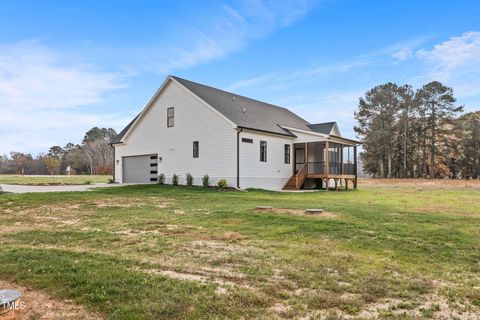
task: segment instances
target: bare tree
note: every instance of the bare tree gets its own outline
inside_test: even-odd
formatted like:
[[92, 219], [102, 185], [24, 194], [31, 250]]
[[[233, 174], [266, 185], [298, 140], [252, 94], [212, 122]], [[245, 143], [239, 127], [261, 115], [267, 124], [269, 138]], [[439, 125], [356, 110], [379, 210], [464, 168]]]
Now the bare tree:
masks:
[[15, 164], [17, 174], [24, 174], [27, 167], [32, 161], [33, 159], [31, 155], [29, 154], [24, 154], [26, 153], [12, 151], [10, 155], [12, 160]]
[[90, 141], [85, 142], [83, 146], [84, 154], [85, 158], [89, 165], [90, 172], [93, 176], [93, 174], [101, 174], [110, 173], [112, 169], [111, 170], [113, 159], [113, 151], [106, 140], [98, 140], [90, 142]]
[[43, 160], [48, 171], [53, 177], [54, 183], [56, 182], [55, 179], [55, 175], [57, 175], [60, 173], [60, 169], [62, 161], [60, 158], [53, 156], [45, 156], [43, 159]]

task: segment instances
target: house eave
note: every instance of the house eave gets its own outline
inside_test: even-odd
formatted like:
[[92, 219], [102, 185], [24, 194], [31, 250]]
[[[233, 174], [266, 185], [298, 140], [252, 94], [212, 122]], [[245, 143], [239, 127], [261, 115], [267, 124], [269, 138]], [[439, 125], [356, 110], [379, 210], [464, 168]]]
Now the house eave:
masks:
[[[254, 131], [266, 133], [270, 134], [283, 136], [292, 138], [296, 138], [297, 136], [292, 133], [288, 134], [289, 133], [282, 133], [265, 130], [259, 129], [243, 126], [237, 126], [237, 128]], [[282, 127], [282, 129], [286, 129], [284, 128]]]
[[330, 135], [328, 140], [335, 142], [341, 141], [345, 142], [350, 143], [353, 145], [358, 145], [362, 144], [362, 142], [355, 140], [342, 137], [334, 135]]
[[282, 128], [289, 131], [294, 131], [302, 133], [320, 137], [327, 138], [329, 137], [329, 135], [316, 132], [310, 131], [305, 130], [291, 127], [284, 126], [282, 125], [278, 125]]

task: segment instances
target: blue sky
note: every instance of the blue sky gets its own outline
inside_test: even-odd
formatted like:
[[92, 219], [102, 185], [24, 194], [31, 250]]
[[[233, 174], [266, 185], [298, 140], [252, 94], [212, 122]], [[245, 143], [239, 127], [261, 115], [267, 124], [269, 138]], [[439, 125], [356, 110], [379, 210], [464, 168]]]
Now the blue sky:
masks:
[[418, 87], [432, 80], [438, 80], [454, 87], [459, 102], [469, 111], [480, 110], [480, 1], [364, 1], [342, 0], [310, 1], [306, 0], [190, 1], [48, 1], [2, 0], [0, 4], [0, 154], [14, 150], [35, 153], [47, 150], [51, 146], [80, 141], [85, 131], [94, 126], [111, 127], [120, 130], [146, 103], [169, 73], [289, 108], [311, 122], [337, 121], [344, 136], [353, 137], [353, 114], [359, 97], [371, 87], [387, 82], [408, 83]]

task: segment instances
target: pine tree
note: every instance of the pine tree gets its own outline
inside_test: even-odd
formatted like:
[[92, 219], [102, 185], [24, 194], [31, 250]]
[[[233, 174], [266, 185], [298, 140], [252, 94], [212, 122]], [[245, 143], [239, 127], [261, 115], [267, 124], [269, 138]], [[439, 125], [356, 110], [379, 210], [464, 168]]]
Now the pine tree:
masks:
[[[425, 149], [427, 146], [427, 138], [430, 155], [429, 174], [431, 179], [435, 179], [435, 160], [438, 153], [438, 140], [449, 131], [447, 125], [452, 123], [454, 118], [461, 112], [463, 111], [463, 106], [456, 106], [455, 104], [456, 100], [453, 93], [453, 89], [444, 85], [437, 81], [433, 81], [423, 86], [417, 93], [420, 108], [423, 110], [426, 122], [424, 137], [425, 145]], [[426, 154], [426, 148], [424, 152]]]

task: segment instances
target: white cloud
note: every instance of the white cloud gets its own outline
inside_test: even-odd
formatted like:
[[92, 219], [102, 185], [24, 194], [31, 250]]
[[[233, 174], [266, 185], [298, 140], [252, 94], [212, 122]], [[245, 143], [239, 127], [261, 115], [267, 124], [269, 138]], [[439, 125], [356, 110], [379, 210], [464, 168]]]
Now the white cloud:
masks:
[[0, 108], [32, 109], [31, 108], [42, 109], [71, 108], [101, 102], [103, 92], [120, 88], [124, 86], [119, 80], [118, 75], [98, 71], [87, 65], [75, 64], [65, 65], [60, 61], [60, 57], [46, 47], [32, 41], [9, 46], [0, 47]]
[[388, 54], [390, 53], [393, 58], [400, 62], [413, 58], [415, 54], [415, 50], [430, 37], [423, 36], [425, 37], [419, 37], [396, 43], [384, 49], [379, 52], [381, 54], [385, 53]]
[[411, 48], [406, 47], [392, 53], [392, 57], [400, 61], [403, 61], [413, 57], [413, 49]]
[[47, 148], [53, 144], [59, 144], [69, 141], [77, 142], [82, 136], [84, 131], [94, 125], [105, 125], [105, 118], [111, 121], [115, 121], [116, 116], [102, 114], [101, 110], [87, 110], [86, 106], [96, 105], [104, 101], [104, 94], [113, 90], [125, 87], [119, 75], [96, 70], [92, 66], [66, 61], [59, 55], [45, 46], [32, 41], [7, 46], [3, 45], [0, 50], [0, 154], [12, 150], [39, 150]]
[[151, 71], [164, 74], [174, 70], [183, 69], [223, 57], [228, 54], [239, 50], [246, 46], [249, 42], [264, 37], [281, 28], [286, 27], [305, 16], [318, 1], [312, 0], [285, 0], [281, 1], [269, 0], [250, 0], [246, 1], [238, 1], [230, 5], [222, 5], [212, 12], [208, 12], [208, 19], [197, 19], [200, 21], [189, 21], [188, 26], [179, 25], [177, 31], [179, 35], [175, 41], [157, 47], [141, 49], [142, 53], [137, 55], [145, 60], [145, 68]]
[[461, 36], [453, 37], [441, 43], [434, 46], [432, 50], [419, 49], [416, 53], [417, 57], [425, 61], [432, 66], [432, 74], [441, 80], [446, 80], [453, 76], [458, 75], [458, 73], [478, 73], [480, 70], [480, 32], [471, 31], [463, 34]]
[[248, 79], [242, 80], [237, 81], [233, 83], [226, 88], [224, 89], [227, 91], [232, 91], [236, 90], [240, 88], [247, 87], [261, 83], [270, 80], [275, 77], [278, 73], [272, 72], [274, 73], [270, 73], [256, 77]]
[[279, 91], [283, 90], [294, 85], [298, 85], [302, 83], [310, 83], [318, 81], [320, 79], [326, 79], [335, 75], [348, 73], [350, 71], [364, 67], [372, 63], [371, 59], [366, 56], [363, 56], [356, 59], [339, 63], [323, 64], [293, 71], [274, 72], [261, 75], [250, 78], [237, 81], [227, 86], [225, 90], [229, 90], [231, 91], [249, 87], [262, 85], [270, 90]]

